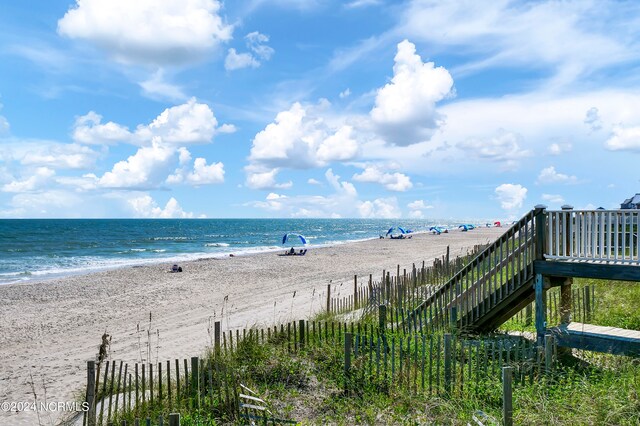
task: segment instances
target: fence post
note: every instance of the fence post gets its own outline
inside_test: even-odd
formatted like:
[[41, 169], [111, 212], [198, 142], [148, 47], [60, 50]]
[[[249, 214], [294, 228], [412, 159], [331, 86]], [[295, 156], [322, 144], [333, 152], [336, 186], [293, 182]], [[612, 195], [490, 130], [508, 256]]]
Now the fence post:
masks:
[[305, 320], [299, 320], [299, 348], [301, 349], [304, 347], [305, 343]]
[[199, 357], [191, 357], [191, 379], [192, 399], [193, 403], [192, 406], [199, 409], [200, 401], [199, 378], [200, 377], [199, 372]]
[[444, 379], [445, 391], [448, 396], [451, 392], [451, 382], [452, 378], [451, 363], [452, 353], [451, 355], [452, 343], [452, 336], [449, 332], [444, 335]]
[[331, 297], [331, 286], [330, 282], [327, 286], [327, 297], [326, 310], [329, 314], [330, 311]]
[[95, 374], [95, 361], [92, 360], [87, 362], [87, 400], [88, 404], [87, 423], [88, 426], [96, 426], [96, 418], [95, 383], [96, 379]]
[[503, 422], [504, 426], [513, 426], [513, 418], [512, 395], [512, 387], [513, 367], [507, 366], [502, 368], [503, 396]]
[[349, 392], [349, 384], [350, 376], [351, 360], [352, 338], [352, 333], [345, 333], [344, 352], [344, 364], [345, 386], [345, 392]]
[[221, 337], [220, 339], [221, 331], [221, 325], [220, 321], [216, 321], [214, 324], [214, 334], [215, 350], [215, 354], [218, 355], [220, 351], [220, 343]]
[[354, 309], [357, 309], [358, 303], [358, 290], [357, 275], [354, 275], [354, 300]]
[[387, 309], [386, 305], [382, 304], [380, 305], [379, 306], [379, 331], [381, 332], [385, 332], [386, 328], [386, 317]]
[[554, 336], [547, 334], [549, 335], [545, 335], [545, 372], [548, 374], [552, 372], [553, 366], [553, 356]]
[[180, 426], [180, 414], [178, 413], [173, 413], [169, 414], [169, 426]]

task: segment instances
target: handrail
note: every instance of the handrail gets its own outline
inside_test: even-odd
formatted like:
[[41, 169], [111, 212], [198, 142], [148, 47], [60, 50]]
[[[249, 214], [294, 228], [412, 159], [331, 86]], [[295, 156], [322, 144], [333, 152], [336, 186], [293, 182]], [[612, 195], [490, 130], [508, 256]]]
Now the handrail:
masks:
[[507, 240], [518, 232], [526, 223], [530, 221], [533, 223], [534, 211], [532, 210], [515, 224], [510, 227], [509, 230], [480, 253], [466, 265], [455, 274], [429, 297], [429, 298], [422, 303], [427, 305], [430, 300], [442, 294], [461, 278], [467, 273], [475, 267], [477, 263], [481, 262], [498, 248]]
[[[465, 314], [476, 309], [481, 301], [478, 293], [479, 287], [488, 284], [489, 295], [494, 294], [500, 289], [500, 300], [504, 297], [502, 277], [497, 285], [498, 276], [505, 268], [508, 272], [520, 274], [523, 270], [529, 270], [533, 264], [536, 241], [535, 216], [543, 210], [532, 210], [512, 226], [494, 242], [476, 256], [466, 265], [458, 271], [446, 282], [439, 287], [417, 306], [406, 318], [410, 321], [414, 319], [429, 306], [436, 305], [436, 311], [442, 311], [439, 316], [446, 316], [448, 310], [454, 306], [462, 308], [460, 313]], [[486, 269], [483, 264], [487, 259], [491, 260], [492, 256], [495, 262]], [[514, 270], [514, 261], [517, 257], [518, 271]], [[482, 287], [481, 292], [483, 297], [487, 291], [487, 287]], [[491, 292], [491, 277], [494, 277], [494, 288]], [[507, 276], [507, 283], [511, 282], [511, 277]], [[532, 251], [527, 259], [528, 250]], [[518, 285], [522, 284], [518, 277]], [[513, 266], [509, 272], [509, 265]]]
[[507, 256], [500, 260], [498, 264], [491, 266], [490, 270], [486, 271], [479, 277], [462, 293], [456, 296], [456, 300], [450, 301], [449, 306], [451, 306], [459, 300], [463, 300], [469, 297], [468, 292], [477, 288], [488, 281], [493, 275], [497, 273], [507, 265], [512, 262], [513, 258], [525, 252], [530, 246], [534, 242], [534, 238], [531, 236], [526, 236], [524, 243], [515, 248], [511, 253], [507, 254]]
[[547, 211], [547, 242], [544, 253], [545, 259], [552, 260], [577, 261], [594, 261], [606, 263], [640, 264], [640, 239], [638, 233], [640, 226], [640, 210], [574, 210], [568, 209], [559, 211]]

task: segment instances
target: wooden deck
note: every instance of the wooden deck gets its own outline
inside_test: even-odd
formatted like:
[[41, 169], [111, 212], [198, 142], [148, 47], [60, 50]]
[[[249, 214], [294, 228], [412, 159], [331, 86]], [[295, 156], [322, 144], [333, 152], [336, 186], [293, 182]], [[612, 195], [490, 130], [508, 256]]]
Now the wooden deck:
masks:
[[549, 332], [555, 335], [558, 345], [566, 347], [576, 348], [621, 355], [640, 356], [640, 331], [623, 329], [615, 327], [609, 327], [574, 322], [549, 329]]

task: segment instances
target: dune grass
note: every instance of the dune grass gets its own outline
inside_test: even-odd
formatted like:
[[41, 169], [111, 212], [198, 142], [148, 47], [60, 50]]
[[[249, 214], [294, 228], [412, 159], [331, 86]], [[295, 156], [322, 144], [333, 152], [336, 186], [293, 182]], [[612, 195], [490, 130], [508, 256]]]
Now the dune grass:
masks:
[[[260, 343], [250, 340], [241, 341], [236, 350], [216, 359], [264, 399], [273, 417], [296, 420], [301, 424], [447, 424], [460, 425], [473, 424], [472, 416], [480, 410], [485, 417], [484, 424], [501, 424], [502, 392], [499, 377], [489, 378], [474, 392], [447, 397], [433, 395], [373, 380], [353, 380], [350, 393], [345, 392], [344, 357], [341, 341], [331, 341], [310, 345], [293, 352], [281, 342], [281, 336], [274, 335], [267, 343]], [[640, 425], [640, 359], [573, 350], [573, 357], [557, 367], [553, 374], [543, 379], [514, 387], [514, 423], [520, 425]], [[640, 330], [640, 284], [577, 279], [574, 284], [596, 286], [596, 307], [591, 323]], [[180, 411], [183, 425], [243, 424], [243, 420], [234, 418], [223, 410], [213, 410], [207, 407], [196, 408], [188, 400], [168, 406], [162, 400], [152, 407], [142, 407], [143, 417], [156, 418], [161, 413]], [[502, 329], [534, 330], [511, 320]], [[120, 418], [132, 422], [135, 416], [131, 413]]]

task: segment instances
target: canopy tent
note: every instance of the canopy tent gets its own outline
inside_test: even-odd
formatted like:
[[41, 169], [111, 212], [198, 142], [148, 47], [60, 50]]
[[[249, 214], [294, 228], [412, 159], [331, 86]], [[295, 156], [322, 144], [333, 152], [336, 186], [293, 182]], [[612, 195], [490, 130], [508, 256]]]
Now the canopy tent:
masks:
[[299, 234], [291, 233], [284, 234], [284, 235], [282, 239], [282, 243], [283, 245], [292, 238], [295, 240], [296, 236], [300, 240], [303, 245], [304, 245], [308, 244], [304, 236]]
[[401, 232], [399, 233], [403, 234], [409, 233], [413, 232], [410, 230], [406, 230], [401, 227], [390, 227], [386, 234], [387, 236], [391, 234], [393, 234], [394, 229], [398, 228], [397, 229]]
[[433, 226], [429, 228], [429, 232], [430, 231], [438, 235], [439, 235], [445, 230], [441, 227], [437, 226]]

